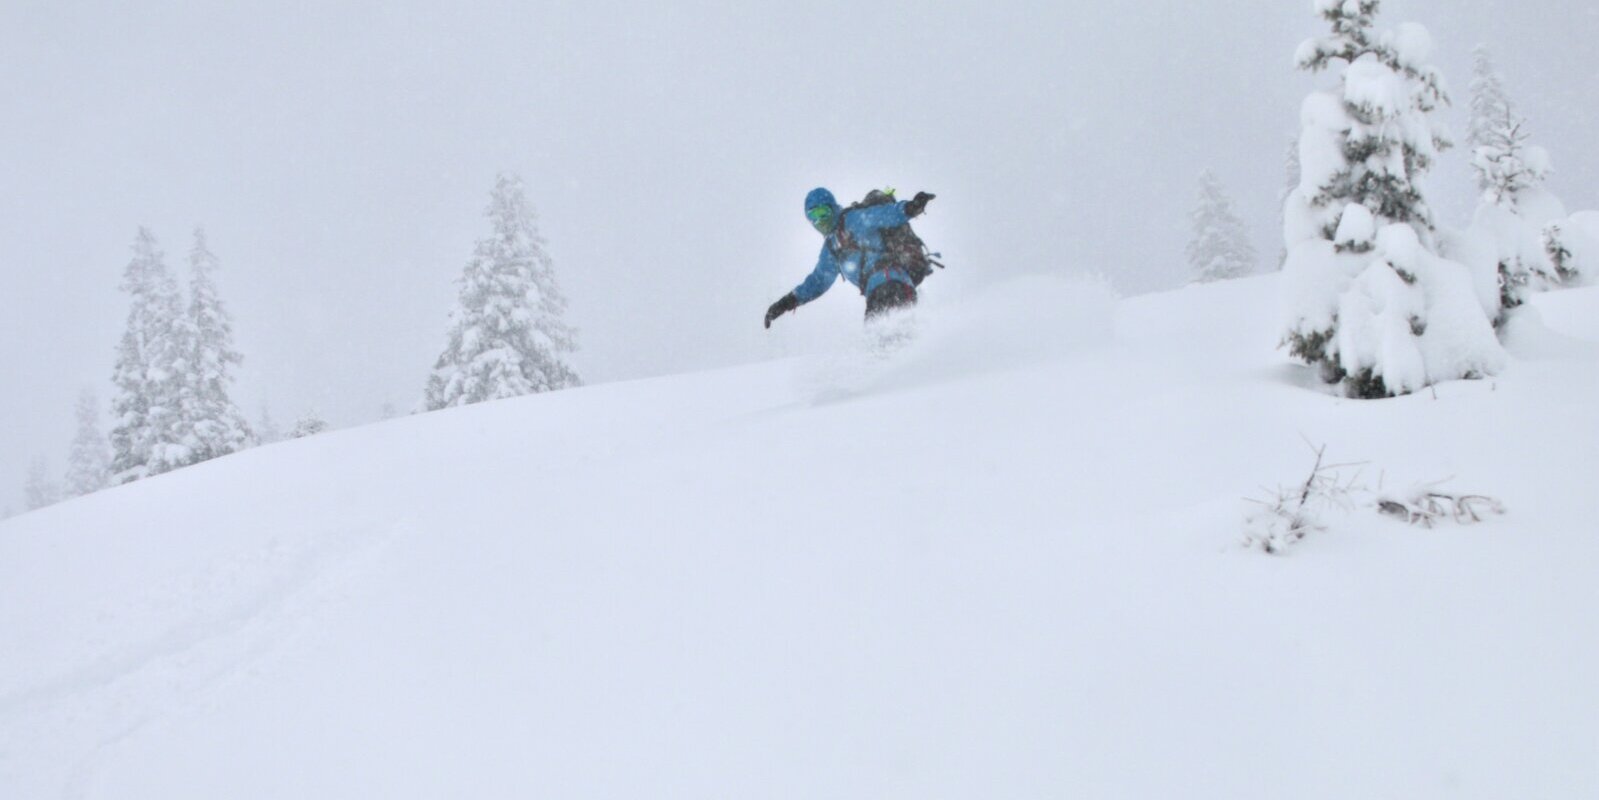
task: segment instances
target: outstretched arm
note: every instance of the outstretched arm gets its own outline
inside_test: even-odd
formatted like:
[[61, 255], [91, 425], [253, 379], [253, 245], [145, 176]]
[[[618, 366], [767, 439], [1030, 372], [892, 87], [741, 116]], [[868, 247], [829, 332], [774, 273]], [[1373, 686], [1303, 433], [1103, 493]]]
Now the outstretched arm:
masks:
[[768, 309], [764, 322], [766, 328], [770, 328], [773, 321], [782, 315], [793, 311], [803, 304], [810, 302], [825, 293], [837, 279], [839, 272], [839, 266], [830, 248], [824, 243], [817, 265], [809, 276], [794, 290], [782, 297]]
[[874, 230], [897, 227], [924, 213], [927, 205], [936, 196], [925, 192], [918, 192], [912, 200], [878, 205], [855, 210], [846, 217], [846, 225], [851, 223], [865, 229]]
[[840, 267], [830, 247], [824, 242], [817, 264], [811, 273], [793, 292], [800, 304], [808, 303], [824, 294], [838, 279]]
[[893, 202], [856, 209], [845, 216], [844, 222], [852, 233], [861, 234], [865, 232], [897, 227], [905, 224], [910, 220], [906, 208], [907, 202]]

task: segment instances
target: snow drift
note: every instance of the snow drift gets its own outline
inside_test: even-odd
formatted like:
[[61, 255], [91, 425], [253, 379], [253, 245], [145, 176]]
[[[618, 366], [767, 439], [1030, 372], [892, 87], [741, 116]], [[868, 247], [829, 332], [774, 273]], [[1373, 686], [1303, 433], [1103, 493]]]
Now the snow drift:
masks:
[[[1599, 449], [1599, 289], [1540, 295], [1510, 342], [1515, 360], [1498, 381], [1454, 382], [1396, 400], [1354, 402], [1325, 394], [1275, 346], [1277, 277], [1218, 283], [1113, 304], [1093, 287], [1047, 282], [1002, 287], [987, 299], [946, 306], [902, 352], [862, 366], [848, 392], [817, 403], [818, 357], [589, 388], [429, 414], [254, 450], [5, 521], [0, 528], [0, 792], [6, 798], [859, 797], [1571, 798], [1599, 794], [1599, 653], [1595, 470]], [[1510, 514], [1481, 525], [1421, 531], [1357, 508], [1280, 559], [1239, 548], [1244, 494], [1302, 477], [1312, 459], [1302, 440], [1328, 444], [1333, 459], [1368, 461], [1371, 482], [1445, 479], [1504, 500]]]

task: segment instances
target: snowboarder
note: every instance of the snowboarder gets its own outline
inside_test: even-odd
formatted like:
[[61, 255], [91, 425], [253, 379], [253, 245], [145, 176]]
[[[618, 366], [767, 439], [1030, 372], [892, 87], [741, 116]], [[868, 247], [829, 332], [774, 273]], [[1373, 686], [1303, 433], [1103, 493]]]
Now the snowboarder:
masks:
[[823, 295], [840, 276], [858, 288], [866, 298], [866, 319], [896, 308], [915, 305], [918, 286], [930, 271], [930, 261], [920, 239], [911, 231], [909, 220], [920, 215], [935, 195], [919, 191], [911, 201], [896, 201], [890, 192], [873, 191], [862, 202], [842, 210], [832, 193], [823, 187], [812, 190], [805, 199], [805, 215], [825, 240], [816, 267], [804, 282], [771, 306], [764, 317], [767, 329], [775, 319]]

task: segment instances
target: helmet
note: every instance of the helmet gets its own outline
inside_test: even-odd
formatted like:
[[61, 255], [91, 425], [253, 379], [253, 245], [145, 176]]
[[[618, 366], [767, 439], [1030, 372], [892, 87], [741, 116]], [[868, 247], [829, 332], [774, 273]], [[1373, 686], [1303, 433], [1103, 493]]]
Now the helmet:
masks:
[[807, 218], [818, 231], [825, 235], [831, 234], [838, 224], [840, 210], [834, 195], [825, 188], [815, 188], [805, 197], [805, 210]]

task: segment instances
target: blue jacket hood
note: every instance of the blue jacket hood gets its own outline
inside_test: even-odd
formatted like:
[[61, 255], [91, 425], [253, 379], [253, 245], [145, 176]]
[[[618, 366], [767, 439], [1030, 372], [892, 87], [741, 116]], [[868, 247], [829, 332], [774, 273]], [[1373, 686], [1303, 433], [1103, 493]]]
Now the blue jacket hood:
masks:
[[836, 212], [840, 210], [837, 202], [833, 194], [825, 188], [818, 187], [809, 192], [805, 199], [805, 211], [807, 216], [812, 209], [822, 206], [829, 206]]

